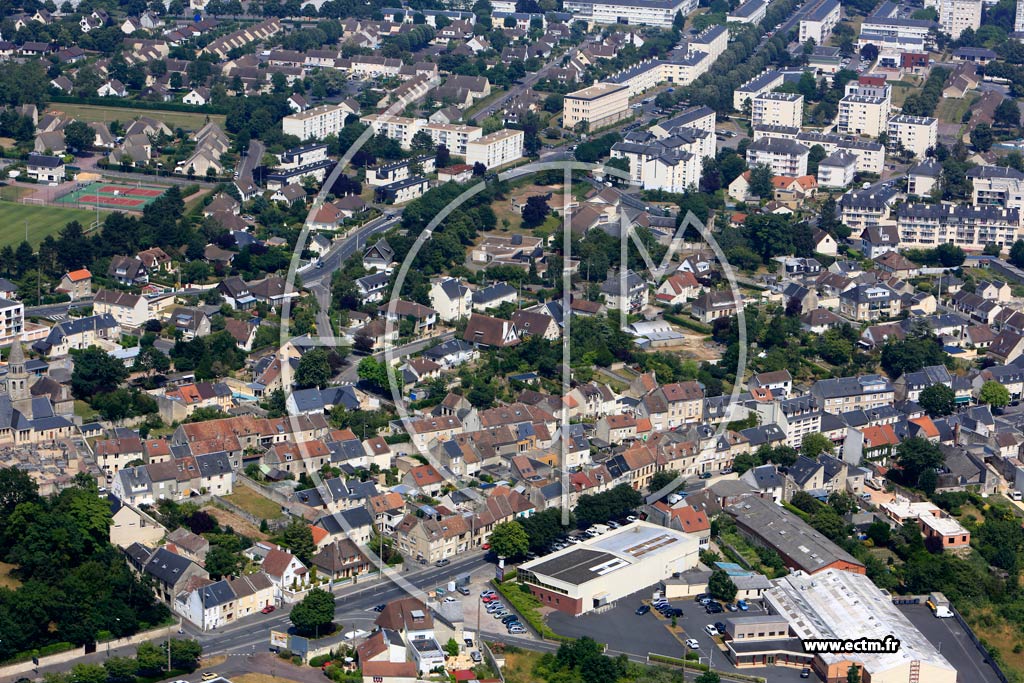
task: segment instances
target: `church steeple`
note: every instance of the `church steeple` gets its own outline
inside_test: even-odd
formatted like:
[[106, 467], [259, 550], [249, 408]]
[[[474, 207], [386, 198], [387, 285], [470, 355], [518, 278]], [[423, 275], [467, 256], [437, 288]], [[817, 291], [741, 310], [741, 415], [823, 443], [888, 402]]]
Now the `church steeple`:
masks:
[[11, 400], [15, 402], [31, 398], [29, 389], [28, 374], [25, 368], [25, 357], [20, 336], [12, 342], [8, 360], [7, 391]]

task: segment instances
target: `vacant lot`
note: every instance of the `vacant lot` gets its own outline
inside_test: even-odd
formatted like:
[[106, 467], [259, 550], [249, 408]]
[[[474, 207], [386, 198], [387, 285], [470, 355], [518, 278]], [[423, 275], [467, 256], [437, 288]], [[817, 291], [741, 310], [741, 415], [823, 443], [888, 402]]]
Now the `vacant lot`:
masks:
[[58, 233], [67, 223], [77, 220], [87, 229], [96, 219], [96, 212], [69, 208], [24, 204], [0, 200], [0, 246], [18, 244], [26, 237], [26, 227], [30, 244], [37, 247], [46, 236]]
[[506, 683], [532, 683], [536, 678], [533, 674], [533, 669], [543, 654], [538, 652], [524, 650], [506, 654], [506, 664], [503, 672]]
[[11, 576], [11, 572], [17, 568], [16, 565], [0, 562], [0, 588], [15, 589], [21, 586], [21, 582], [17, 579]]
[[98, 106], [94, 105], [61, 103], [55, 103], [50, 107], [50, 111], [61, 112], [71, 116], [93, 122], [109, 123], [115, 120], [122, 122], [131, 121], [143, 115], [163, 122], [172, 130], [179, 127], [188, 130], [199, 130], [208, 120], [223, 126], [225, 118], [223, 115], [216, 115], [200, 113]]
[[230, 495], [222, 498], [261, 519], [271, 520], [281, 516], [281, 505], [244, 486], [240, 486]]
[[231, 527], [236, 532], [254, 540], [266, 540], [270, 537], [265, 533], [261, 532], [258, 528], [234, 513], [222, 508], [210, 506], [207, 506], [201, 509], [208, 513], [216, 519], [221, 527]]
[[936, 109], [935, 116], [942, 122], [954, 124], [961, 124], [964, 113], [967, 112], [977, 99], [976, 95], [971, 94], [964, 98], [941, 98]]

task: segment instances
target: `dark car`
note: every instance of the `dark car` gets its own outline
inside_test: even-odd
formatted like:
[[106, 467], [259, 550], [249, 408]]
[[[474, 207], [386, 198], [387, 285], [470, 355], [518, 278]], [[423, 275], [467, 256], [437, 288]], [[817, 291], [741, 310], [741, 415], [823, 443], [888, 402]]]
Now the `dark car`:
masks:
[[703, 594], [698, 594], [695, 598], [695, 602], [705, 604], [713, 599], [711, 595], [706, 593], [701, 593]]
[[808, 668], [803, 668], [800, 674], [800, 678], [810, 678], [810, 669]]
[[518, 621], [518, 616], [511, 614], [501, 619], [501, 623], [508, 625], [512, 622]]
[[714, 623], [715, 628], [720, 632], [718, 633], [725, 633], [726, 630], [726, 626], [724, 622], [719, 621]]
[[674, 617], [681, 618], [685, 615], [681, 608], [673, 608], [670, 614], [665, 615], [669, 617]]
[[374, 607], [374, 611], [379, 613], [384, 611], [386, 608], [386, 604], [380, 604]]
[[651, 611], [651, 607], [645, 604], [637, 608], [635, 612], [636, 615], [645, 615]]
[[709, 472], [704, 472], [699, 475], [700, 480], [701, 479], [710, 479], [713, 475]]
[[723, 607], [719, 604], [713, 603], [706, 606], [706, 614], [712, 614], [723, 613], [724, 611]]
[[418, 560], [421, 565], [425, 565], [429, 563], [427, 562], [426, 558], [420, 558]]

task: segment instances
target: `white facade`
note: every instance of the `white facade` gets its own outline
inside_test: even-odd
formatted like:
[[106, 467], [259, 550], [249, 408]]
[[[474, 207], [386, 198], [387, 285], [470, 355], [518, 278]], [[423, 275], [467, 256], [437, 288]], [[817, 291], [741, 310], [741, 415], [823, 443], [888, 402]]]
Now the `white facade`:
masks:
[[574, 19], [588, 21], [598, 24], [612, 25], [621, 23], [664, 28], [671, 28], [675, 14], [680, 13], [685, 17], [697, 8], [697, 0], [638, 0], [634, 2], [630, 0], [567, 0], [563, 6], [563, 11], [574, 15]]
[[371, 114], [362, 117], [360, 121], [372, 127], [374, 134], [382, 134], [399, 142], [403, 149], [409, 149], [416, 134], [422, 130], [430, 135], [435, 145], [443, 145], [453, 154], [466, 156], [468, 143], [481, 137], [483, 132], [480, 127], [455, 124], [431, 123], [426, 119], [378, 114]]
[[345, 120], [350, 112], [346, 106], [340, 105], [323, 105], [301, 112], [289, 115], [283, 118], [282, 123], [283, 132], [287, 135], [293, 135], [302, 140], [313, 139], [320, 139], [332, 134], [337, 135], [345, 125]]
[[577, 123], [584, 122], [593, 130], [626, 117], [629, 112], [629, 86], [604, 82], [600, 82], [586, 88], [567, 94], [564, 99], [563, 112], [563, 128], [573, 129]]
[[955, 39], [959, 38], [963, 31], [969, 28], [975, 31], [980, 27], [981, 23], [983, 4], [983, 0], [925, 0], [924, 7], [934, 7], [938, 11], [940, 30]]
[[752, 126], [771, 125], [794, 127], [800, 127], [802, 123], [804, 100], [801, 94], [774, 92], [766, 92], [758, 95], [752, 101], [751, 120]]
[[22, 334], [24, 327], [24, 307], [23, 303], [0, 298], [0, 345], [5, 345], [12, 342]]
[[924, 158], [927, 150], [936, 146], [937, 142], [937, 119], [929, 117], [921, 117], [905, 115], [899, 115], [889, 119], [888, 136], [890, 141], [897, 142], [906, 150], [913, 153], [916, 157]]
[[523, 152], [525, 136], [524, 132], [520, 130], [503, 129], [482, 137], [467, 144], [466, 153], [466, 163], [471, 166], [480, 163], [489, 169], [499, 167], [523, 158]]
[[807, 40], [814, 40], [816, 45], [822, 45], [830, 36], [840, 19], [841, 7], [838, 0], [822, 0], [819, 5], [810, 12], [805, 19], [800, 20], [799, 41], [804, 44]]
[[1016, 4], [1016, 10], [1014, 28], [1015, 32], [1024, 32], [1024, 0], [1018, 0]]
[[841, 134], [864, 135], [872, 137], [876, 137], [887, 130], [887, 123], [891, 109], [889, 98], [866, 95], [855, 94], [846, 96], [840, 101], [837, 127], [837, 131]]
[[856, 157], [848, 152], [838, 150], [819, 163], [817, 178], [819, 186], [838, 188], [845, 187], [853, 183], [856, 170]]
[[931, 248], [944, 243], [951, 243], [964, 249], [979, 251], [989, 244], [995, 244], [1007, 248], [1021, 237], [1020, 211], [1016, 209], [1004, 209], [991, 206], [910, 204], [901, 206], [898, 218], [899, 239], [901, 247], [916, 247]]
[[796, 177], [807, 175], [807, 168], [809, 153], [809, 149], [803, 145], [794, 141], [765, 138], [754, 143], [747, 148], [747, 165], [766, 164], [772, 168], [773, 175], [781, 176]]

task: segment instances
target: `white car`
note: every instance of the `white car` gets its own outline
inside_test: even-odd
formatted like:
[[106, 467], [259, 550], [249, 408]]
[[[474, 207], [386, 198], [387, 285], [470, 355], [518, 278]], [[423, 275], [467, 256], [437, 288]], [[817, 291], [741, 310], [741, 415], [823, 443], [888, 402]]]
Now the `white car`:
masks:
[[686, 647], [690, 649], [696, 649], [694, 650], [700, 649], [700, 643], [696, 639], [690, 638], [685, 641], [686, 643]]
[[632, 515], [631, 515], [626, 518], [628, 522], [636, 522], [638, 518]]
[[719, 632], [715, 626], [711, 624], [705, 626], [704, 630], [709, 636], [714, 637], [719, 635]]

